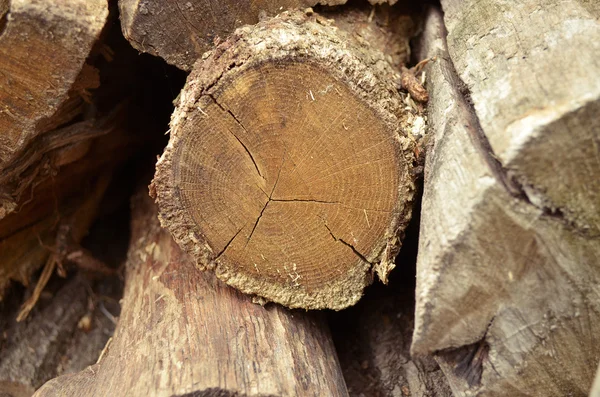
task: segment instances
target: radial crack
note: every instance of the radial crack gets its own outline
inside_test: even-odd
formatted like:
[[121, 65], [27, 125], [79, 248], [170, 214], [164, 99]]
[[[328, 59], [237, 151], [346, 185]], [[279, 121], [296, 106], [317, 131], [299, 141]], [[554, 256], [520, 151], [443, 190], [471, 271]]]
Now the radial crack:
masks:
[[249, 236], [248, 237], [245, 247], [247, 247], [252, 236], [257, 227], [262, 216], [268, 205], [271, 201], [275, 201], [272, 198], [273, 193], [278, 183], [285, 159], [285, 150], [282, 158], [282, 162], [280, 167], [278, 173], [276, 180], [272, 188], [269, 197], [268, 195], [268, 200], [265, 204], [258, 217], [253, 227]]
[[270, 197], [269, 199], [261, 211], [255, 223], [247, 240], [245, 247], [247, 247], [252, 236], [258, 225], [261, 218], [269, 203], [271, 201]]
[[218, 253], [214, 260], [218, 260], [222, 254], [224, 254], [233, 241], [239, 234], [243, 229], [245, 226], [245, 225], [241, 227], [227, 243], [223, 249]]
[[363, 255], [351, 244], [342, 239], [335, 236], [332, 231], [328, 226], [326, 222], [324, 220], [324, 225], [325, 227], [328, 231], [331, 237], [336, 241], [341, 243], [351, 249], [354, 253], [357, 256], [363, 261], [367, 263], [372, 264], [367, 258]]
[[[254, 165], [257, 172], [262, 179], [265, 179], [260, 170], [257, 163], [248, 147], [244, 144], [236, 134], [229, 130], [229, 131], [236, 139], [244, 149], [247, 154]], [[249, 135], [248, 131], [234, 113], [230, 110], [221, 105], [210, 93], [209, 96], [218, 107], [225, 112], [231, 115], [231, 116], [242, 129]]]

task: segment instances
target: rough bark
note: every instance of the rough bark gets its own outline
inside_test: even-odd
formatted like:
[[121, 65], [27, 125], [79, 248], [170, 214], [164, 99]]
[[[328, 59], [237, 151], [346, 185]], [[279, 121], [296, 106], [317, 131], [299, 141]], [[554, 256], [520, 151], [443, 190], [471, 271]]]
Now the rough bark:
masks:
[[5, 324], [1, 324], [2, 339], [0, 343], [0, 395], [18, 397], [32, 395], [37, 388], [50, 379], [62, 374], [79, 371], [96, 361], [114, 325], [103, 314], [88, 307], [89, 297], [88, 290], [83, 279], [75, 277], [63, 286], [49, 298], [44, 299], [26, 322], [17, 323], [14, 319], [17, 314], [6, 305], [16, 302], [7, 302], [2, 305]]
[[[550, 87], [546, 99], [538, 98], [538, 90], [522, 84], [519, 92], [497, 90], [485, 98], [480, 95], [481, 88], [500, 83], [514, 74], [480, 78], [477, 84], [468, 80], [472, 100], [456, 72], [446, 48], [445, 32], [440, 11], [433, 10], [427, 18], [422, 57], [437, 56], [437, 61], [427, 66], [430, 126], [435, 143], [427, 158], [418, 259], [416, 316], [412, 351], [416, 354], [435, 353], [456, 395], [506, 396], [585, 395], [590, 388], [600, 353], [596, 330], [599, 325], [600, 245], [597, 235], [566, 221], [565, 217], [539, 206], [507, 170], [504, 157], [496, 155], [487, 138], [489, 129], [490, 142], [510, 142], [512, 138], [500, 121], [492, 126], [487, 109], [493, 109], [511, 99], [518, 101], [519, 112], [536, 114], [537, 104], [577, 102], [576, 98]], [[459, 41], [457, 34], [478, 28], [481, 21], [468, 19], [498, 11], [498, 7], [481, 8], [488, 2], [463, 3], [472, 9], [455, 21], [449, 21], [453, 46], [470, 48], [483, 41], [465, 35]], [[488, 53], [455, 51], [451, 55], [458, 65], [477, 65], [488, 55], [494, 54], [499, 68], [513, 59], [496, 51], [495, 40], [515, 37], [495, 28], [486, 35]], [[526, 51], [533, 41], [525, 35], [535, 25], [538, 37], [549, 37], [550, 27], [521, 23], [520, 44], [511, 55], [520, 62], [524, 58], [541, 55], [536, 51]], [[541, 13], [558, 12], [566, 14], [582, 10], [577, 3], [563, 3], [578, 10], [540, 7]], [[559, 164], [571, 154], [563, 150], [547, 152]], [[548, 51], [570, 51], [566, 42], [558, 39]], [[582, 133], [590, 135], [593, 122], [581, 117]], [[540, 70], [531, 70], [526, 82], [546, 78]], [[595, 29], [597, 21], [579, 22], [573, 21], [578, 28]], [[553, 61], [542, 56], [546, 73], [554, 74]], [[583, 156], [577, 160], [584, 165], [595, 159]], [[591, 142], [577, 139], [581, 151]], [[533, 168], [541, 158], [534, 156], [531, 163]], [[446, 16], [455, 15], [456, 9], [448, 9]], [[565, 186], [573, 180], [568, 179], [556, 186]], [[536, 146], [527, 144], [528, 150], [537, 151]], [[532, 129], [524, 128], [522, 138]], [[593, 185], [591, 175], [584, 178]], [[562, 75], [567, 81], [573, 76]]]
[[[123, 34], [136, 49], [162, 58], [181, 69], [190, 71], [198, 58], [220, 41], [226, 39], [235, 29], [245, 25], [253, 25], [266, 16], [273, 16], [283, 11], [321, 5], [334, 5], [343, 4], [348, 0], [212, 0], [208, 1], [202, 0], [163, 0], [153, 1], [119, 0], [119, 4]], [[370, 0], [371, 4], [395, 3], [395, 0]]]
[[65, 133], [64, 140], [57, 136], [53, 138], [46, 133], [68, 123], [83, 111], [84, 101], [89, 94], [86, 90], [98, 86], [98, 72], [85, 62], [105, 23], [108, 13], [107, 2], [102, 0], [78, 0], [58, 3], [46, 0], [14, 0], [3, 4], [11, 6], [3, 19], [0, 11], [0, 129], [2, 133], [0, 139], [0, 219], [17, 209], [21, 196], [26, 195], [36, 176], [44, 170], [44, 164], [38, 161], [49, 149], [55, 149], [69, 139], [74, 143], [72, 129], [60, 130]]
[[403, 108], [395, 84], [398, 76], [381, 53], [357, 42], [316, 14], [294, 12], [239, 30], [204, 60], [200, 60], [189, 77], [172, 118], [169, 143], [158, 163], [152, 189], [158, 203], [161, 222], [173, 235], [182, 248], [193, 256], [200, 268], [212, 268], [220, 279], [242, 291], [291, 307], [340, 309], [356, 303], [375, 271], [384, 282], [394, 265], [394, 258], [399, 249], [403, 231], [410, 218], [414, 188], [412, 169], [414, 137], [408, 133], [414, 116]]
[[294, 395], [317, 396], [323, 395], [346, 396], [347, 392], [328, 330], [320, 317], [301, 312], [291, 312], [278, 306], [263, 307], [252, 303], [250, 299], [217, 280], [212, 273], [198, 271], [189, 257], [180, 250], [167, 231], [160, 228], [155, 207], [145, 193], [136, 196], [132, 205], [132, 243], [128, 254], [126, 283], [120, 319], [113, 339], [98, 363], [77, 374], [54, 379], [40, 389], [35, 396], [102, 396], [106, 395], [153, 396], [191, 395], [198, 396], [283, 396]]
[[528, 0], [523, 2], [499, 4], [495, 1], [481, 1], [443, 0], [443, 5], [448, 32], [448, 49], [458, 74], [470, 91], [470, 97], [484, 132], [495, 155], [511, 178], [520, 185], [528, 200], [541, 209], [562, 218], [574, 227], [589, 235], [600, 236], [600, 117], [600, 85], [597, 80], [600, 73], [600, 41], [593, 38], [600, 38], [600, 1], [580, 1], [576, 2]]

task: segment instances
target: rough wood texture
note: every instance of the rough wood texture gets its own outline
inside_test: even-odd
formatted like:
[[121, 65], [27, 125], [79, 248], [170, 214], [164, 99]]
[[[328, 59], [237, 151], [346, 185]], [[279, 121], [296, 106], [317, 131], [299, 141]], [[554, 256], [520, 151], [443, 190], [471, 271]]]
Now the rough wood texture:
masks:
[[313, 6], [319, 3], [332, 5], [345, 3], [346, 0], [219, 0], [190, 0], [161, 0], [157, 1], [119, 0], [119, 4], [123, 34], [136, 49], [158, 56], [181, 69], [190, 71], [198, 58], [213, 47], [215, 43], [228, 37], [235, 29], [245, 25], [256, 24], [261, 16], [266, 15], [272, 16], [284, 10]]
[[470, 90], [470, 97], [484, 132], [495, 155], [511, 177], [521, 185], [529, 201], [541, 209], [561, 217], [583, 233], [600, 237], [600, 117], [600, 85], [598, 79], [600, 70], [600, 31], [600, 2], [587, 0], [574, 2], [529, 0], [516, 3], [510, 2], [500, 4], [494, 0], [442, 0], [448, 32], [448, 49], [458, 74]]
[[374, 7], [365, 2], [355, 2], [346, 5], [334, 7], [319, 7], [318, 11], [322, 16], [335, 21], [335, 26], [347, 32], [356, 40], [385, 54], [386, 60], [397, 68], [410, 62], [410, 40], [419, 30], [419, 14], [421, 10], [418, 5], [406, 4], [394, 6], [384, 5]]
[[214, 268], [217, 277], [238, 289], [290, 307], [341, 309], [355, 303], [372, 280], [374, 270], [385, 281], [398, 251], [402, 232], [409, 220], [414, 190], [412, 170], [413, 140], [407, 133], [408, 115], [402, 108], [394, 83], [397, 75], [380, 53], [358, 44], [315, 14], [287, 13], [252, 27], [240, 29], [208, 58], [199, 62], [189, 77], [171, 121], [171, 139], [159, 162], [152, 189], [157, 200], [162, 225], [170, 230], [179, 244], [195, 258], [200, 267]]
[[[519, 185], [513, 182], [490, 148], [473, 110], [448, 55], [441, 12], [433, 10], [427, 17], [422, 57], [437, 56], [438, 61], [427, 66], [430, 125], [435, 143], [426, 163], [418, 262], [415, 329], [412, 350], [416, 354], [436, 353], [456, 395], [504, 396], [508, 395], [547, 396], [583, 395], [589, 391], [600, 354], [597, 329], [600, 325], [599, 273], [600, 245], [598, 238], [575, 228], [563, 218], [531, 203]], [[468, 16], [487, 11], [471, 3], [471, 10], [461, 22], [468, 24]], [[492, 107], [504, 98], [499, 91], [485, 103]], [[559, 161], [569, 154], [562, 151], [551, 153]], [[515, 57], [522, 58], [521, 48], [516, 50]], [[527, 90], [518, 95], [527, 99]], [[464, 43], [478, 43], [465, 38]], [[572, 7], [579, 3], [563, 3]], [[594, 21], [584, 26], [596, 26]], [[502, 65], [502, 55], [496, 60]], [[535, 102], [535, 92], [529, 93]]]
[[[64, 262], [71, 249], [76, 248], [96, 216], [96, 210], [110, 181], [113, 170], [127, 159], [135, 150], [135, 132], [125, 126], [123, 120], [123, 114], [129, 112], [126, 107], [121, 106], [112, 114], [99, 120], [82, 121], [66, 127], [67, 131], [60, 129], [48, 136], [51, 142], [63, 144], [44, 158], [43, 163], [48, 167], [27, 196], [22, 198], [19, 211], [11, 214], [0, 220], [0, 300], [10, 280], [15, 280], [25, 285], [29, 285], [32, 274], [52, 256]], [[73, 141], [68, 137], [77, 137]]]
[[347, 396], [346, 389], [328, 329], [318, 316], [300, 312], [292, 312], [275, 305], [264, 307], [252, 303], [250, 299], [217, 280], [212, 273], [198, 271], [165, 230], [160, 228], [155, 207], [145, 193], [137, 195], [133, 203], [131, 247], [128, 256], [126, 282], [121, 315], [114, 337], [99, 363], [77, 374], [58, 378], [46, 383], [35, 396], [103, 396], [107, 395], [152, 396], [192, 395], [197, 396]]
[[42, 298], [40, 303], [26, 322], [18, 323], [14, 321], [16, 313], [6, 306], [12, 304], [17, 307], [14, 301], [5, 302], [0, 307], [4, 316], [0, 329], [2, 336], [0, 340], [0, 395], [16, 397], [31, 396], [37, 388], [50, 379], [62, 374], [79, 371], [96, 361], [113, 327], [109, 319], [97, 310], [90, 309], [88, 290], [82, 278], [75, 277], [69, 281], [56, 292], [48, 297]]
[[[411, 357], [410, 348], [414, 323], [414, 268], [407, 271], [399, 269], [393, 273], [388, 286], [378, 285], [371, 287], [368, 294], [355, 306], [346, 310], [330, 314], [330, 323], [350, 397], [454, 397], [442, 371], [433, 358]], [[416, 256], [403, 249], [399, 256], [399, 260], [410, 262], [416, 260]], [[418, 230], [407, 231], [407, 240], [414, 231], [415, 241], [405, 241], [405, 246], [417, 241]]]
[[[225, 40], [235, 29], [245, 25], [253, 25], [266, 16], [273, 16], [283, 11], [320, 5], [334, 5], [343, 4], [348, 0], [186, 0], [157, 0], [153, 1], [119, 0], [119, 5], [123, 34], [136, 49], [162, 58], [181, 69], [190, 71], [198, 58], [220, 41]], [[369, 0], [371, 4], [396, 3], [396, 0]]]
[[93, 68], [85, 66], [85, 62], [104, 25], [108, 12], [107, 2], [103, 0], [76, 0], [58, 3], [46, 0], [12, 0], [6, 18], [0, 18], [0, 126], [1, 133], [0, 141], [0, 219], [15, 210], [20, 197], [31, 184], [33, 178], [40, 169], [29, 167], [42, 154], [53, 146], [44, 133], [68, 122], [81, 112], [86, 88], [97, 85], [97, 75]]

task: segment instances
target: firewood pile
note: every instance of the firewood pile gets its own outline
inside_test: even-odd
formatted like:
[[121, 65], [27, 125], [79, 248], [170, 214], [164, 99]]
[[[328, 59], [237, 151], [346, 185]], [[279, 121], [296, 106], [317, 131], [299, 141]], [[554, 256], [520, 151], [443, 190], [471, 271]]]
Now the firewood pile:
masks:
[[0, 0], [0, 396], [423, 396], [600, 396], [600, 213], [600, 2], [525, 1], [281, 0]]

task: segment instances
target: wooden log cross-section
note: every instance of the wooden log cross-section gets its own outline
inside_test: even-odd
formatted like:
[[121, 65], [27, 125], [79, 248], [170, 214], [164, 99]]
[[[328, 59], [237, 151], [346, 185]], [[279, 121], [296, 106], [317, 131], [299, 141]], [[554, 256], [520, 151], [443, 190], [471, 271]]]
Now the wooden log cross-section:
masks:
[[313, 13], [291, 12], [238, 31], [197, 64], [189, 77], [171, 121], [171, 137], [167, 149], [159, 161], [152, 189], [158, 203], [161, 222], [201, 267], [213, 268], [220, 279], [243, 291], [291, 307], [341, 309], [355, 303], [372, 280], [373, 270], [385, 281], [400, 247], [401, 234], [409, 220], [413, 195], [413, 139], [408, 136], [408, 117], [403, 110], [395, 84], [397, 73], [379, 52], [359, 43], [329, 22]]
[[126, 285], [119, 322], [112, 341], [106, 348], [98, 363], [76, 374], [61, 376], [46, 383], [34, 396], [44, 396], [199, 396], [213, 397], [257, 396], [348, 396], [330, 333], [320, 313], [292, 312], [275, 305], [266, 308], [252, 303], [250, 298], [221, 283], [211, 272], [198, 272], [192, 261], [177, 245], [167, 231], [159, 226], [156, 208], [145, 191], [134, 197], [132, 205], [132, 234], [126, 269]]

